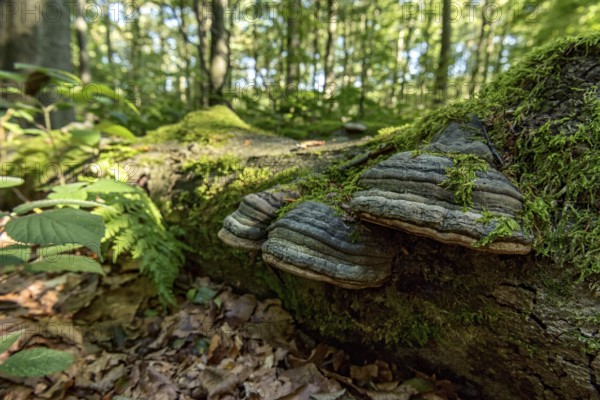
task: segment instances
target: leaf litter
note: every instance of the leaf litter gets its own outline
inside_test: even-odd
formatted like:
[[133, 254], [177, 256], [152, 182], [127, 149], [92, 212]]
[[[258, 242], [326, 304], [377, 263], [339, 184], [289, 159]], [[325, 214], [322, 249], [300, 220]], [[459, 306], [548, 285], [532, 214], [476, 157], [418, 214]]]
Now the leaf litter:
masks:
[[206, 278], [199, 278], [187, 285], [193, 287], [180, 296], [181, 306], [170, 315], [160, 315], [150, 283], [130, 269], [102, 277], [95, 274], [32, 275], [16, 271], [0, 276], [0, 333], [2, 337], [17, 330], [23, 330], [23, 334], [0, 359], [0, 363], [17, 350], [44, 347], [71, 352], [77, 361], [66, 370], [43, 378], [17, 378], [0, 374], [0, 398], [8, 400], [49, 399], [83, 400], [174, 399], [237, 400], [452, 400], [459, 399], [451, 382], [418, 372], [406, 373], [410, 368], [378, 359], [370, 362], [353, 361], [345, 351], [316, 341], [297, 327], [278, 299], [259, 300], [251, 294], [239, 294]]

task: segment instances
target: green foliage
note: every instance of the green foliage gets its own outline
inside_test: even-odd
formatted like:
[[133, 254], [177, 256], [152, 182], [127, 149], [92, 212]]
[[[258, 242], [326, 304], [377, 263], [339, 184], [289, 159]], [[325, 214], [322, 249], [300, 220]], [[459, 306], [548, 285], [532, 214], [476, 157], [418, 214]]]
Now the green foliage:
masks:
[[492, 243], [497, 239], [511, 236], [515, 232], [520, 230], [518, 222], [512, 218], [501, 215], [495, 215], [488, 211], [484, 211], [481, 218], [477, 222], [481, 223], [485, 225], [494, 224], [495, 226], [493, 230], [488, 235], [477, 242], [472, 246], [477, 247], [484, 247]]
[[183, 254], [184, 245], [176, 239], [174, 231], [165, 228], [161, 214], [155, 205], [142, 189], [119, 182], [103, 179], [84, 186], [80, 183], [69, 185], [73, 190], [65, 190], [63, 186], [54, 191], [55, 196], [72, 197], [73, 192], [83, 193], [86, 198], [100, 198], [107, 207], [97, 207], [94, 211], [94, 216], [103, 220], [106, 226], [106, 231], [102, 238], [102, 242], [107, 244], [112, 253], [114, 263], [121, 254], [130, 253], [133, 260], [139, 261], [140, 271], [149, 276], [154, 284], [160, 299], [166, 305], [176, 305], [172, 292], [172, 286], [184, 261]]
[[477, 176], [476, 172], [485, 172], [489, 164], [482, 159], [472, 154], [444, 154], [453, 160], [453, 165], [446, 169], [447, 179], [439, 185], [454, 192], [454, 202], [462, 205], [464, 211], [473, 206], [472, 192]]
[[10, 375], [20, 377], [41, 377], [65, 370], [72, 364], [74, 360], [73, 355], [67, 352], [54, 350], [40, 347], [20, 351], [12, 355], [0, 365], [0, 372]]
[[236, 115], [232, 110], [225, 106], [214, 106], [209, 109], [196, 111], [189, 113], [180, 121], [174, 124], [163, 126], [155, 130], [148, 133], [148, 140], [155, 142], [162, 142], [172, 140], [183, 142], [195, 142], [211, 144], [218, 144], [223, 142], [232, 137], [236, 133], [250, 133], [255, 131], [252, 127]]

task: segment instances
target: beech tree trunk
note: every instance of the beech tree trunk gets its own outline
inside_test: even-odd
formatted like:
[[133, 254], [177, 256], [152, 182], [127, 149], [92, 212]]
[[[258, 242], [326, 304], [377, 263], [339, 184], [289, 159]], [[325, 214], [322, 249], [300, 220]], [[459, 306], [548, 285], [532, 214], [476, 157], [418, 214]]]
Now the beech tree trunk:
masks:
[[[4, 12], [0, 26], [0, 70], [14, 70], [15, 63], [22, 63], [54, 68], [72, 72], [70, 17], [70, 3], [65, 0], [25, 0], [17, 2], [6, 0], [0, 0], [0, 9]], [[74, 120], [74, 114], [72, 110], [58, 110], [51, 114], [53, 128], [61, 127]]]
[[[380, 357], [398, 361], [407, 368], [437, 375], [437, 379], [449, 379], [458, 388], [461, 399], [597, 399], [600, 395], [600, 330], [598, 326], [600, 299], [588, 282], [579, 282], [577, 266], [559, 266], [549, 259], [533, 255], [517, 256], [487, 254], [391, 230], [392, 239], [400, 252], [394, 263], [391, 279], [380, 288], [351, 290], [297, 277], [264, 265], [256, 255], [233, 250], [220, 243], [216, 235], [223, 217], [234, 211], [242, 195], [268, 188], [270, 184], [236, 183], [235, 173], [226, 176], [189, 174], [181, 171], [182, 165], [212, 151], [204, 146], [183, 145], [179, 148], [166, 146], [154, 150], [165, 162], [157, 164], [152, 154], [147, 152], [138, 160], [145, 187], [155, 199], [173, 201], [171, 222], [185, 228], [187, 241], [194, 250], [189, 256], [192, 270], [259, 296], [278, 295], [301, 328], [347, 349], [358, 360], [370, 351]], [[549, 83], [543, 99], [542, 113], [512, 127], [515, 131], [544, 125], [550, 118], [558, 120], [572, 115], [585, 93], [592, 89], [600, 90], [600, 42], [566, 54], [561, 60], [559, 86]], [[281, 138], [250, 137], [253, 146], [245, 146], [248, 138], [236, 138], [221, 150], [239, 158], [239, 164], [248, 167], [268, 166], [271, 175], [294, 166], [310, 166], [316, 173], [340, 158], [347, 159], [365, 150], [347, 144], [318, 148], [317, 152], [288, 152], [294, 142]], [[224, 184], [221, 194], [210, 200], [193, 198], [194, 189], [211, 181]]]
[[229, 42], [229, 33], [226, 27], [225, 12], [228, 3], [227, 0], [212, 0], [211, 48], [210, 77], [210, 88], [209, 105], [223, 104], [225, 100], [223, 95], [223, 91], [229, 71], [229, 59], [230, 55]]

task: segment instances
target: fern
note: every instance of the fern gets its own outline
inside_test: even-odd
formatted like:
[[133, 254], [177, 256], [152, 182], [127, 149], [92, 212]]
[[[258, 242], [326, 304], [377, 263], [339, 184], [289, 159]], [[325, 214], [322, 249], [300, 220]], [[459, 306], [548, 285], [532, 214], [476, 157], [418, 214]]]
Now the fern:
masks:
[[121, 254], [130, 253], [133, 260], [139, 261], [140, 272], [150, 277], [161, 301], [164, 305], [176, 305], [172, 289], [173, 284], [184, 261], [184, 245], [175, 238], [175, 233], [165, 227], [159, 210], [147, 195], [140, 188], [130, 193], [104, 193], [102, 197], [111, 208], [99, 208], [94, 212], [103, 217], [106, 225], [106, 233], [102, 243], [108, 243], [112, 254], [114, 263]]

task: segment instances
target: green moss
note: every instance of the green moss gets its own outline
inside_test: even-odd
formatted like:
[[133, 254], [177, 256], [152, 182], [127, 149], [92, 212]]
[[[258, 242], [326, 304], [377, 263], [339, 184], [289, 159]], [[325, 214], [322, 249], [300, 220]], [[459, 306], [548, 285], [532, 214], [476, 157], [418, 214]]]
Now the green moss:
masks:
[[518, 222], [514, 219], [503, 215], [495, 215], [488, 211], [484, 211], [481, 218], [477, 221], [485, 225], [493, 223], [496, 225], [492, 231], [485, 237], [476, 242], [473, 246], [476, 247], [484, 247], [492, 243], [497, 239], [511, 236], [512, 234], [520, 229]]
[[188, 114], [179, 122], [171, 125], [162, 126], [156, 130], [148, 132], [147, 139], [152, 142], [162, 142], [172, 140], [176, 140], [182, 142], [195, 142], [211, 144], [219, 144], [234, 136], [236, 132], [248, 133], [257, 132], [254, 128], [245, 122], [235, 114], [232, 110], [225, 106], [215, 106], [205, 110], [194, 111]]

